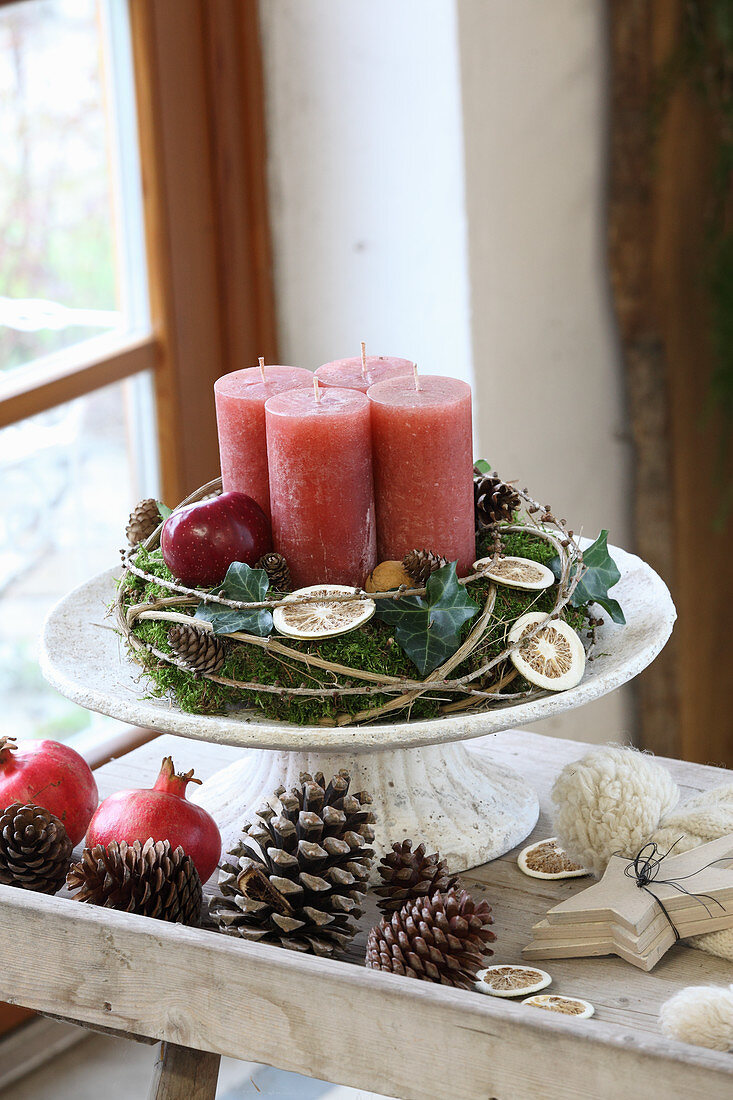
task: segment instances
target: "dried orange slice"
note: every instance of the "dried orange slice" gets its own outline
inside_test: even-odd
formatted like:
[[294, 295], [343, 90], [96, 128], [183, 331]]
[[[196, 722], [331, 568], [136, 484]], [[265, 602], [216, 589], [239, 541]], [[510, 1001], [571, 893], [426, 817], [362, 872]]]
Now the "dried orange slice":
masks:
[[476, 990], [498, 997], [513, 997], [524, 996], [542, 989], [549, 985], [552, 980], [550, 975], [543, 970], [523, 965], [494, 965], [477, 973]]
[[543, 612], [530, 612], [518, 618], [509, 632], [508, 639], [511, 644], [519, 642], [510, 654], [510, 658], [520, 674], [533, 684], [543, 689], [559, 691], [576, 686], [582, 678], [585, 670], [585, 651], [580, 637], [564, 620], [550, 619]]
[[358, 628], [366, 623], [374, 614], [377, 605], [372, 599], [334, 600], [328, 598], [335, 595], [356, 594], [360, 591], [347, 585], [314, 585], [299, 589], [285, 597], [273, 613], [273, 623], [279, 634], [298, 639], [318, 639], [336, 636]]
[[594, 1015], [595, 1010], [592, 1004], [580, 998], [561, 995], [541, 995], [528, 997], [522, 1004], [567, 1015], [580, 1019], [589, 1018]]
[[517, 862], [520, 870], [528, 876], [540, 879], [549, 879], [553, 880], [585, 876], [592, 872], [571, 860], [559, 844], [557, 838], [553, 837], [537, 842], [523, 849], [518, 856]]
[[517, 589], [540, 591], [550, 587], [556, 583], [556, 578], [549, 568], [533, 560], [515, 556], [504, 556], [495, 561], [490, 557], [483, 558], [474, 562], [474, 569], [498, 584]]

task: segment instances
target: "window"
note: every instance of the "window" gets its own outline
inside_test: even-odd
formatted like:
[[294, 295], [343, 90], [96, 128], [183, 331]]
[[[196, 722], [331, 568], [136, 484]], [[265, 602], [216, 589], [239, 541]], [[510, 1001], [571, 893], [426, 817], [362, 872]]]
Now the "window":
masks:
[[0, 516], [0, 616], [4, 625], [0, 636], [0, 697], [8, 701], [4, 706], [4, 727], [18, 738], [49, 737], [62, 740], [85, 731], [99, 735], [101, 719], [67, 701], [46, 685], [37, 664], [37, 641], [48, 609], [66, 591], [115, 564], [124, 536], [125, 517], [141, 494], [139, 486], [146, 482], [140, 460], [145, 448], [135, 444], [139, 425], [146, 431], [149, 414], [144, 386], [134, 379], [109, 386], [0, 430], [0, 483], [2, 487], [2, 512]]
[[[5, 161], [0, 186], [0, 401], [4, 412], [0, 443], [0, 691], [7, 700], [6, 727], [14, 736], [63, 738], [98, 729], [103, 720], [71, 704], [45, 685], [37, 664], [38, 637], [47, 609], [70, 588], [117, 561], [127, 515], [137, 499], [157, 492], [154, 414], [149, 371], [98, 388], [112, 370], [143, 364], [140, 354], [150, 340], [142, 212], [130, 42], [126, 5], [120, 0], [35, 0], [0, 7], [0, 132]], [[59, 402], [66, 384], [70, 400]]]
[[73, 736], [89, 720], [44, 686], [35, 663], [38, 624], [48, 607], [73, 584], [116, 564], [129, 509], [140, 497], [157, 495], [172, 505], [219, 471], [212, 381], [262, 355], [277, 362], [266, 196], [262, 87], [256, 3], [252, 0], [155, 3], [145, 0], [0, 0], [0, 136], [7, 171], [0, 182], [0, 461], [0, 689], [13, 699], [14, 732]]
[[18, 369], [39, 358], [104, 333], [126, 331], [146, 325], [147, 313], [129, 43], [120, 3], [102, 4], [97, 0], [40, 0], [6, 6], [0, 14], [0, 100], [4, 171], [0, 181], [0, 229], [4, 246], [0, 260], [0, 363], [4, 372]]

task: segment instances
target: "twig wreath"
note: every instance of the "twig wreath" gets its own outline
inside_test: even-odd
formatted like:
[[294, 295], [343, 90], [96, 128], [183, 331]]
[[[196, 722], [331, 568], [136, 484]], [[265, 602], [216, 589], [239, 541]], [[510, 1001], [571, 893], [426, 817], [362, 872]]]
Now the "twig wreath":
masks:
[[[158, 695], [174, 686], [165, 669], [179, 670], [189, 683], [203, 680], [224, 689], [228, 703], [260, 707], [267, 711], [272, 699], [324, 703], [321, 715], [311, 707], [306, 721], [324, 725], [358, 725], [394, 716], [410, 717], [418, 701], [431, 701], [433, 715], [511, 706], [515, 701], [544, 696], [548, 693], [523, 681], [509, 659], [518, 642], [510, 643], [507, 635], [514, 619], [537, 606], [537, 597], [549, 594], [549, 609], [521, 641], [531, 638], [551, 620], [573, 614], [589, 628], [590, 650], [593, 644], [593, 627], [599, 623], [588, 614], [589, 599], [572, 601], [587, 571], [579, 543], [564, 521], [555, 519], [549, 506], [541, 505], [524, 490], [517, 491], [522, 503], [513, 523], [500, 523], [484, 530], [483, 537], [491, 537], [492, 563], [502, 555], [502, 542], [513, 535], [529, 535], [552, 551], [557, 584], [545, 593], [520, 593], [530, 599], [515, 615], [496, 615], [497, 585], [479, 571], [457, 581], [474, 593], [478, 589], [483, 600], [454, 652], [422, 679], [411, 676], [406, 668], [400, 676], [360, 665], [358, 658], [352, 664], [332, 659], [308, 645], [291, 644], [274, 633], [265, 636], [239, 631], [218, 634], [230, 653], [263, 655], [271, 659], [270, 677], [244, 679], [215, 672], [192, 672], [186, 662], [163, 646], [161, 632], [153, 640], [145, 626], [184, 624], [211, 635], [212, 623], [193, 615], [202, 606], [245, 612], [274, 611], [286, 598], [279, 595], [251, 601], [232, 600], [217, 590], [193, 589], [176, 582], [164, 568], [152, 572], [151, 559], [159, 549], [162, 522], [145, 541], [123, 552], [123, 573], [113, 610], [130, 650], [157, 684]], [[392, 590], [328, 595], [329, 602], [374, 600], [379, 608], [389, 607], [386, 602], [426, 596], [429, 587], [402, 588]], [[196, 489], [179, 508], [221, 493], [221, 478]], [[318, 597], [289, 595], [288, 602], [312, 603]], [[376, 625], [389, 636], [389, 628], [380, 622]], [[387, 644], [394, 646], [394, 637], [386, 637]], [[462, 665], [461, 675], [451, 676]]]

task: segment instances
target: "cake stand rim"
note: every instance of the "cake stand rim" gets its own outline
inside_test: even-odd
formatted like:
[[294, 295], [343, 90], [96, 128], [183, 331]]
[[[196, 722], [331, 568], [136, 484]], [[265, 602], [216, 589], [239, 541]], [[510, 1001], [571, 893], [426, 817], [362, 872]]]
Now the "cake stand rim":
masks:
[[[103, 582], [108, 582], [110, 602], [119, 568], [111, 568], [81, 583], [59, 600], [50, 611], [42, 629], [40, 667], [48, 683], [74, 703], [130, 724], [197, 740], [234, 745], [244, 748], [351, 754], [437, 745], [449, 742], [469, 740], [531, 723], [596, 700], [633, 679], [657, 657], [671, 634], [677, 612], [664, 580], [638, 556], [614, 546], [608, 548], [622, 568], [622, 582], [632, 569], [641, 567], [654, 589], [658, 618], [650, 638], [628, 658], [606, 685], [603, 673], [570, 690], [476, 714], [463, 714], [369, 726], [327, 727], [303, 727], [288, 723], [249, 719], [245, 714], [197, 715], [181, 711], [174, 703], [142, 698], [144, 670], [122, 653], [122, 639], [118, 637], [120, 663], [141, 678], [140, 697], [125, 698], [97, 688], [70, 675], [59, 662], [55, 645], [58, 628], [73, 600]], [[90, 622], [81, 624], [81, 631], [96, 625]], [[114, 630], [110, 622], [104, 629]]]

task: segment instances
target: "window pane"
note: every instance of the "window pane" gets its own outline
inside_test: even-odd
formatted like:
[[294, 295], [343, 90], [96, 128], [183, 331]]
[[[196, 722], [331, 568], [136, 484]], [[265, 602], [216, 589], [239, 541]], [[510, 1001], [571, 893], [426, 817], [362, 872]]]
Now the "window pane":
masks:
[[140, 328], [147, 323], [145, 284], [131, 65], [125, 0], [29, 0], [0, 8], [0, 141], [4, 156], [0, 183], [0, 371], [14, 370], [42, 355], [58, 351], [105, 332]]
[[68, 738], [104, 721], [114, 726], [112, 719], [103, 720], [68, 702], [44, 683], [37, 663], [39, 634], [47, 611], [58, 598], [93, 574], [118, 565], [128, 513], [139, 498], [155, 494], [154, 471], [144, 468], [145, 441], [137, 438], [141, 425], [151, 424], [145, 408], [149, 380], [143, 377], [114, 385], [0, 431], [0, 679], [0, 696], [3, 700], [3, 732], [20, 738], [39, 737]]

